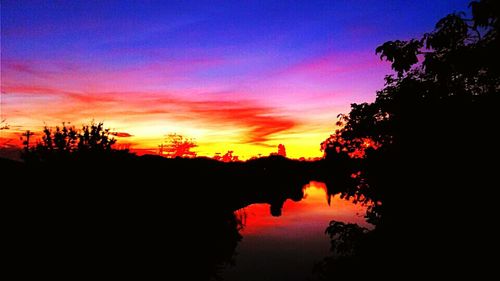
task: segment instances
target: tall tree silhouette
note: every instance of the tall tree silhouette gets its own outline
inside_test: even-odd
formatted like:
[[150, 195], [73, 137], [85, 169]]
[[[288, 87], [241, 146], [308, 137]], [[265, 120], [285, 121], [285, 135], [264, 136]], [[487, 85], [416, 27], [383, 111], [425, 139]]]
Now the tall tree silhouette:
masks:
[[[484, 271], [473, 265], [479, 264], [482, 269], [489, 269], [487, 260], [470, 258], [484, 256], [484, 251], [493, 240], [489, 235], [475, 228], [456, 229], [463, 217], [448, 213], [452, 209], [459, 214], [466, 212], [476, 220], [482, 222], [494, 212], [491, 208], [494, 203], [486, 199], [477, 202], [469, 199], [467, 194], [487, 194], [496, 181], [494, 177], [495, 169], [489, 164], [492, 159], [498, 160], [500, 156], [498, 145], [493, 144], [500, 119], [498, 113], [500, 84], [499, 67], [499, 25], [500, 5], [498, 1], [471, 1], [472, 19], [465, 18], [465, 13], [453, 13], [438, 21], [434, 30], [417, 39], [389, 41], [376, 48], [376, 53], [389, 62], [396, 73], [385, 77], [385, 87], [377, 93], [375, 101], [371, 103], [352, 104], [350, 113], [340, 116], [339, 122], [343, 127], [323, 143], [326, 159], [342, 159], [351, 166], [343, 173], [359, 175], [348, 190], [359, 192], [378, 203], [372, 206], [367, 217], [378, 226], [374, 232], [365, 237], [372, 242], [365, 245], [367, 251], [360, 251], [356, 257], [338, 260], [343, 266], [332, 266], [337, 270], [323, 272], [339, 275], [350, 275], [354, 267], [365, 267], [366, 271], [376, 270], [383, 275], [396, 275], [395, 267], [407, 272], [418, 272], [424, 276], [434, 269], [434, 275], [446, 272]], [[339, 157], [364, 148], [366, 153], [360, 162]], [[446, 259], [454, 269], [439, 262]], [[467, 247], [457, 241], [469, 241]], [[469, 207], [465, 209], [463, 202], [467, 202]], [[452, 241], [446, 237], [456, 237]], [[371, 145], [366, 146], [367, 139]]]
[[[474, 1], [471, 3], [473, 20], [465, 19], [463, 13], [450, 14], [438, 22], [434, 31], [426, 34], [422, 38], [405, 41], [396, 40], [387, 42], [377, 48], [376, 52], [381, 58], [391, 62], [392, 68], [397, 72], [397, 76], [390, 75], [385, 78], [386, 83], [385, 88], [377, 92], [377, 99], [372, 103], [352, 104], [351, 111], [348, 115], [342, 115], [340, 121], [345, 126], [336, 135], [359, 146], [361, 142], [356, 143], [356, 139], [367, 138], [384, 143], [393, 143], [408, 124], [400, 122], [413, 118], [422, 125], [428, 116], [433, 119], [424, 109], [433, 105], [452, 104], [456, 107], [462, 104], [478, 103], [497, 95], [500, 86], [498, 49], [500, 50], [498, 34], [498, 3], [494, 1]], [[433, 124], [427, 122], [426, 127]]]

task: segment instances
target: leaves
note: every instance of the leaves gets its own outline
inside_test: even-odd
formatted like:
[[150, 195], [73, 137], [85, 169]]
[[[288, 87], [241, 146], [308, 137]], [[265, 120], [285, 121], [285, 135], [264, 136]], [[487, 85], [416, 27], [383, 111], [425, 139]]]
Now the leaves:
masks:
[[392, 68], [401, 75], [405, 72], [409, 71], [414, 64], [418, 63], [418, 56], [419, 50], [422, 46], [422, 42], [417, 40], [413, 39], [409, 41], [402, 41], [398, 40], [394, 41], [389, 41], [380, 46], [376, 48], [376, 54], [380, 54], [380, 58], [392, 62]]
[[[497, 103], [500, 86], [500, 72], [498, 66], [498, 5], [490, 1], [475, 1], [477, 10], [488, 6], [489, 12], [475, 10], [472, 24], [463, 18], [463, 14], [451, 14], [440, 20], [433, 31], [420, 38], [407, 41], [397, 40], [387, 42], [375, 49], [381, 58], [390, 62], [398, 75], [385, 76], [385, 87], [377, 92], [375, 102], [352, 104], [349, 114], [339, 114], [337, 125], [342, 127], [321, 144], [325, 154], [325, 159], [343, 163], [344, 167], [351, 162], [355, 168], [345, 170], [346, 174], [362, 170], [362, 176], [348, 182], [352, 187], [344, 187], [347, 195], [358, 194], [361, 189], [364, 195], [375, 201], [386, 199], [392, 192], [386, 188], [392, 179], [393, 175], [382, 176], [395, 164], [391, 160], [402, 161], [398, 157], [404, 153], [411, 154], [415, 151], [433, 151], [451, 147], [460, 140], [460, 134], [467, 130], [461, 127], [468, 122], [468, 114], [474, 113], [478, 115], [492, 117], [475, 120], [469, 123], [469, 128], [474, 128], [480, 136], [488, 133], [497, 117], [493, 108]], [[369, 210], [379, 216], [382, 212], [382, 207], [377, 206]], [[476, 36], [475, 26], [482, 26], [484, 36]], [[346, 159], [354, 155], [362, 155], [358, 162]], [[487, 17], [486, 21], [480, 17]]]
[[436, 25], [436, 29], [431, 33], [426, 34], [423, 39], [425, 40], [426, 44], [426, 48], [435, 50], [439, 52], [442, 51], [447, 51], [450, 49], [456, 49], [465, 45], [465, 41], [467, 40], [468, 36], [469, 28], [465, 21], [462, 17], [463, 17], [463, 12], [458, 14], [451, 14], [445, 17], [439, 21]]
[[473, 1], [468, 5], [471, 9], [474, 25], [473, 23], [473, 28], [480, 27], [484, 28], [490, 26], [494, 26], [498, 24], [498, 16], [500, 13], [500, 3], [496, 0], [484, 0], [480, 1]]
[[[433, 31], [426, 34], [420, 39], [388, 41], [375, 49], [380, 58], [391, 62], [393, 69], [398, 73], [397, 77], [391, 75], [386, 77], [385, 88], [378, 92], [375, 102], [371, 103], [351, 104], [351, 112], [347, 115], [340, 115], [337, 125], [344, 127], [338, 132], [343, 140], [351, 140], [365, 138], [369, 138], [379, 143], [392, 143], [397, 136], [405, 119], [411, 118], [412, 112], [417, 113], [416, 106], [460, 96], [463, 99], [475, 100], [479, 97], [495, 93], [500, 85], [497, 62], [498, 52], [497, 18], [499, 13], [498, 2], [485, 0], [481, 1], [473, 1], [471, 5], [474, 20], [472, 26], [468, 25], [463, 13], [453, 13], [438, 21]], [[490, 34], [481, 39], [474, 28], [478, 26], [484, 27], [483, 33]], [[422, 63], [418, 65], [419, 55], [423, 55]]]
[[368, 232], [368, 229], [361, 227], [356, 224], [350, 223], [345, 223], [338, 221], [332, 220], [324, 232], [329, 235], [331, 240], [331, 251], [339, 255], [344, 256], [352, 255], [356, 253], [363, 239]]

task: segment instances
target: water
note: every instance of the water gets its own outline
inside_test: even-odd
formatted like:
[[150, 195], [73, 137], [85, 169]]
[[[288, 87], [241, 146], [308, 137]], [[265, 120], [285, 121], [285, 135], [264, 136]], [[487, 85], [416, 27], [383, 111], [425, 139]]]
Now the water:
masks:
[[271, 217], [268, 204], [253, 204], [240, 211], [246, 217], [245, 226], [241, 233], [243, 237], [236, 250], [235, 266], [227, 268], [223, 273], [224, 280], [250, 281], [267, 280], [306, 280], [311, 277], [314, 264], [328, 255], [330, 244], [328, 236], [323, 232], [331, 220], [356, 223], [362, 226], [369, 227], [364, 218], [366, 207], [341, 198], [337, 195], [333, 197], [330, 207], [327, 202], [324, 183], [313, 182], [305, 186], [305, 198], [298, 202], [289, 201], [285, 202], [281, 217]]

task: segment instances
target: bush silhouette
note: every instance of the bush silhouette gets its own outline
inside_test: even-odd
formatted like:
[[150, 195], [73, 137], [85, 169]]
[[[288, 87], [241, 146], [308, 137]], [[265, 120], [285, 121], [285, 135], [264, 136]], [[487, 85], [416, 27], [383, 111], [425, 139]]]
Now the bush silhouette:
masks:
[[103, 155], [113, 151], [113, 146], [116, 142], [109, 129], [105, 129], [102, 123], [95, 123], [93, 122], [89, 125], [85, 125], [79, 130], [73, 126], [69, 126], [64, 123], [60, 126], [53, 128], [45, 126], [42, 135], [41, 140], [31, 147], [30, 138], [34, 133], [28, 131], [23, 135], [25, 138], [23, 142], [25, 146], [21, 157], [26, 161], [47, 161], [68, 159], [70, 157], [86, 155]]

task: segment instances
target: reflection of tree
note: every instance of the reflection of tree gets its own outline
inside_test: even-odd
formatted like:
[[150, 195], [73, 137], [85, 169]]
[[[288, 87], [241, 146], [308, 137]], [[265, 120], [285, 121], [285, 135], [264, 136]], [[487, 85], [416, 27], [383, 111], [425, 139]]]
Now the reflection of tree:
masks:
[[[357, 280], [357, 278], [352, 275], [359, 270], [358, 266], [373, 258], [373, 251], [377, 250], [370, 245], [370, 240], [373, 235], [368, 229], [361, 227], [356, 224], [339, 222], [340, 221], [331, 221], [325, 232], [331, 238], [331, 246], [330, 250], [332, 255], [323, 259], [323, 260], [315, 265], [313, 271], [319, 279], [325, 279], [329, 280], [335, 277], [334, 279], [344, 280], [347, 278]], [[366, 266], [360, 270], [367, 270]]]
[[331, 221], [325, 232], [328, 234], [331, 240], [331, 251], [340, 256], [350, 256], [354, 255], [358, 252], [360, 244], [362, 240], [369, 230], [361, 227], [356, 224], [339, 222], [340, 221]]
[[233, 212], [227, 212], [227, 213], [214, 216], [210, 224], [210, 229], [205, 230], [204, 235], [206, 245], [201, 246], [202, 249], [207, 247], [201, 255], [206, 255], [207, 260], [199, 266], [208, 266], [209, 269], [206, 273], [210, 279], [221, 280], [220, 275], [225, 267], [235, 265], [234, 256], [236, 247], [242, 238], [240, 231], [243, 226], [239, 218]]

